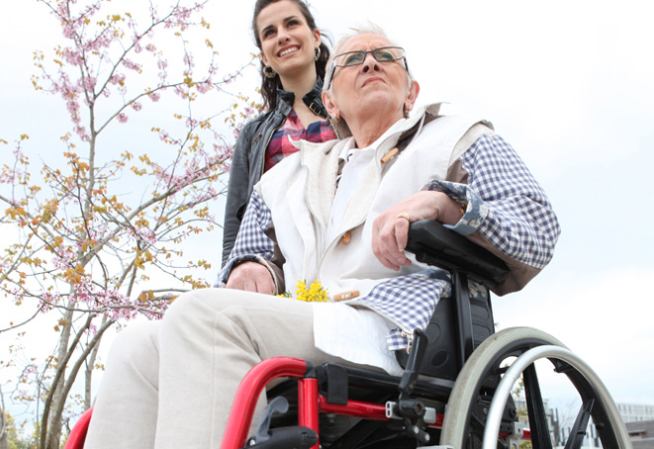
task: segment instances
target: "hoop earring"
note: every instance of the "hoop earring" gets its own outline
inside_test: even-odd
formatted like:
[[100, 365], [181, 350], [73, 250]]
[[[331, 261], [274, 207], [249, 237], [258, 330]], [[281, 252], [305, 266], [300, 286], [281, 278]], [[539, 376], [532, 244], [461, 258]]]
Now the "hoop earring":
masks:
[[317, 47], [315, 50], [315, 60], [318, 61], [321, 55], [321, 51], [320, 47]]
[[267, 78], [271, 79], [275, 78], [276, 75], [277, 77], [277, 74], [271, 66], [264, 66], [263, 71], [263, 73]]

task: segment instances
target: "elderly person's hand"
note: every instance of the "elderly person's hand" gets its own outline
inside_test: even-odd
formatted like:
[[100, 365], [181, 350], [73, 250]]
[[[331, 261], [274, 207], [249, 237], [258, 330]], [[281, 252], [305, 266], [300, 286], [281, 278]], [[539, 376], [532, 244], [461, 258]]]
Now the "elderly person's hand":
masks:
[[256, 262], [244, 262], [233, 269], [230, 274], [226, 284], [226, 288], [255, 292], [265, 294], [274, 294], [276, 290], [275, 284], [269, 270], [261, 264]]
[[427, 191], [421, 191], [406, 198], [381, 214], [374, 220], [373, 227], [372, 248], [375, 255], [384, 266], [397, 271], [403, 266], [410, 265], [410, 261], [403, 252], [406, 247], [408, 239], [409, 223], [426, 219], [434, 220], [446, 224], [456, 224], [461, 217], [460, 206], [445, 194], [441, 192]]

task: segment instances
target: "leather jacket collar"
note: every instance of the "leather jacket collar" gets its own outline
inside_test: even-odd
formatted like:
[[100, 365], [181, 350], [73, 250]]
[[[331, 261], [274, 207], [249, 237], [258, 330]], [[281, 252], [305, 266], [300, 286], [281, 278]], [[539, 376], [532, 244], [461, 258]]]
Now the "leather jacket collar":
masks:
[[[311, 91], [304, 95], [302, 99], [305, 104], [316, 114], [324, 118], [328, 117], [327, 112], [322, 103], [321, 97], [323, 84], [323, 80], [319, 77], [318, 77], [314, 86]], [[295, 96], [293, 92], [289, 92], [279, 88], [277, 90], [277, 104], [276, 109], [282, 109], [286, 116], [289, 114], [293, 104]], [[284, 110], [288, 108], [288, 112]]]

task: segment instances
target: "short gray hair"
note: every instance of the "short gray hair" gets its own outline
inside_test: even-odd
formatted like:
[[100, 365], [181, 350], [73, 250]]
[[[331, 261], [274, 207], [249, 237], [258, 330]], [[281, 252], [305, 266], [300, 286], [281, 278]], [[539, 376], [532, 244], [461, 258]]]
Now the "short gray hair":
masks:
[[[365, 34], [373, 34], [382, 36], [390, 41], [394, 45], [398, 45], [396, 42], [390, 39], [381, 27], [369, 21], [366, 25], [352, 27], [350, 33], [343, 36], [339, 39], [331, 54], [326, 66], [326, 74], [323, 86], [323, 91], [332, 91], [332, 78], [333, 72], [332, 67], [334, 56], [338, 55], [341, 48], [347, 41], [354, 37]], [[340, 139], [353, 136], [346, 121], [342, 118], [337, 122], [330, 116], [330, 122]], [[413, 81], [413, 77], [407, 65], [407, 71], [408, 87], [410, 88]]]
[[[390, 39], [381, 27], [371, 22], [369, 22], [363, 25], [350, 28], [351, 32], [341, 37], [336, 44], [326, 65], [326, 74], [323, 86], [323, 91], [331, 90], [332, 70], [332, 65], [334, 56], [338, 55], [341, 48], [347, 41], [354, 37], [365, 34], [373, 34], [382, 36], [390, 41], [394, 45], [399, 46], [399, 44], [393, 40]], [[409, 87], [414, 78], [407, 65], [408, 81]]]

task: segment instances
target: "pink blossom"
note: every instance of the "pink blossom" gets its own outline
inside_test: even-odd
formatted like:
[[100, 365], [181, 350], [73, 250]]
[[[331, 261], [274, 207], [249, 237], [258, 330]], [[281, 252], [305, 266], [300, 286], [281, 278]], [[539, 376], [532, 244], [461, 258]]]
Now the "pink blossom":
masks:
[[150, 43], [145, 47], [147, 51], [151, 52], [155, 52], [156, 51], [156, 47], [152, 44]]
[[174, 86], [174, 90], [175, 94], [176, 94], [182, 98], [186, 99], [188, 97], [187, 93], [183, 87], [179, 85]]
[[73, 251], [70, 247], [66, 247], [57, 253], [57, 256], [53, 258], [53, 265], [59, 270], [64, 270], [72, 267], [73, 255]]
[[37, 374], [37, 370], [35, 365], [31, 364], [24, 368], [22, 375], [23, 374], [27, 376]]
[[74, 129], [76, 133], [82, 140], [86, 142], [90, 140], [90, 137], [87, 132], [86, 127], [80, 125], [76, 125]]
[[64, 60], [68, 63], [72, 65], [78, 66], [78, 65], [82, 64], [83, 60], [79, 52], [77, 51], [72, 51], [72, 50], [68, 48], [64, 50]]
[[131, 304], [129, 298], [123, 295], [115, 289], [112, 288], [105, 291], [99, 291], [94, 294], [95, 299], [103, 306], [107, 308], [106, 313], [107, 317], [113, 320], [128, 320], [134, 318], [137, 312]]
[[158, 102], [160, 99], [160, 94], [156, 92], [153, 92], [149, 94], [149, 98], [154, 102]]
[[109, 28], [103, 30], [100, 34], [96, 36], [92, 39], [84, 42], [83, 47], [86, 52], [98, 51], [103, 48], [108, 48], [113, 41], [116, 40], [116, 36], [113, 34]]
[[141, 65], [132, 61], [128, 59], [123, 59], [122, 64], [127, 68], [131, 70], [137, 71], [141, 71]]
[[197, 90], [201, 93], [203, 94], [209, 91], [213, 86], [209, 79], [207, 81], [196, 84]]
[[182, 7], [181, 6], [176, 14], [175, 12], [175, 18], [179, 21], [189, 20], [191, 14], [191, 10], [187, 8]]
[[[19, 183], [26, 173], [24, 170], [19, 169], [13, 169], [6, 165], [5, 165], [3, 170], [0, 173], [0, 184], [14, 184]], [[21, 161], [27, 160], [22, 152], [18, 146], [13, 152], [16, 162]], [[15, 207], [19, 207], [19, 203], [16, 201], [10, 200], [10, 204]], [[4, 265], [0, 262], [0, 273], [4, 270]], [[16, 163], [14, 166], [17, 167]]]
[[75, 35], [74, 31], [74, 27], [69, 23], [65, 22], [62, 21], [63, 31], [63, 35], [68, 39], [74, 39]]
[[119, 84], [124, 84], [126, 77], [124, 74], [119, 73], [115, 73], [109, 80], [110, 83], [114, 85]]
[[147, 228], [140, 228], [138, 231], [137, 237], [141, 240], [142, 240], [149, 244], [155, 244], [157, 241], [157, 237], [155, 233], [151, 230]]
[[60, 297], [57, 293], [49, 292], [43, 292], [41, 295], [41, 299], [51, 304], [55, 304], [59, 301]]
[[214, 144], [214, 150], [217, 155], [215, 163], [221, 163], [221, 172], [224, 173], [229, 172], [230, 167], [230, 163], [233, 153], [233, 145], [221, 145], [219, 146]]
[[17, 159], [24, 159], [25, 157], [25, 155], [20, 148], [16, 148], [13, 152], [14, 157]]
[[78, 123], [79, 121], [79, 113], [80, 107], [78, 102], [74, 100], [68, 100], [66, 104], [68, 110], [72, 117], [74, 122]]
[[190, 67], [194, 67], [194, 64], [192, 55], [188, 53], [185, 53], [183, 59], [184, 64], [185, 64]]
[[143, 108], [142, 107], [141, 103], [135, 101], [135, 102], [132, 103], [131, 106], [135, 111], [139, 111]]
[[120, 123], [126, 123], [128, 120], [128, 116], [126, 114], [122, 113], [120, 113], [117, 118]]
[[84, 79], [84, 86], [86, 91], [89, 92], [93, 92], [97, 82], [96, 78], [92, 77], [88, 77]]
[[248, 121], [257, 113], [256, 109], [250, 107], [245, 107], [243, 110], [244, 115], [245, 113], [245, 120]]
[[15, 288], [13, 288], [11, 294], [16, 304], [20, 304], [23, 301], [24, 297], [24, 293], [25, 293], [23, 289]]
[[82, 276], [82, 280], [73, 287], [73, 291], [70, 296], [70, 299], [73, 304], [80, 302], [85, 303], [92, 303], [95, 299], [98, 293], [92, 291], [92, 287], [91, 280], [88, 276]]
[[59, 82], [54, 85], [54, 92], [61, 93], [64, 98], [75, 98], [80, 91], [79, 83], [72, 83], [66, 73], [60, 73], [60, 77]]

